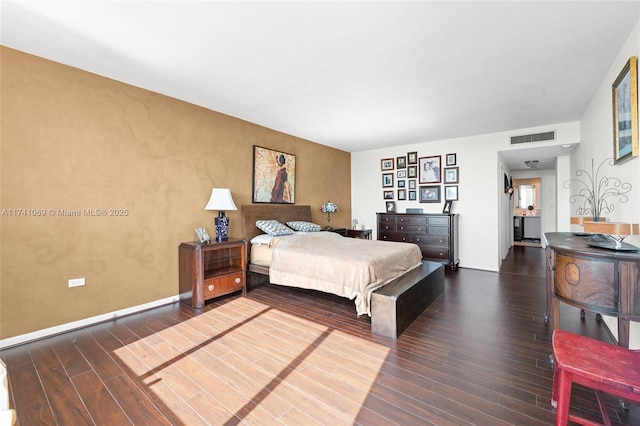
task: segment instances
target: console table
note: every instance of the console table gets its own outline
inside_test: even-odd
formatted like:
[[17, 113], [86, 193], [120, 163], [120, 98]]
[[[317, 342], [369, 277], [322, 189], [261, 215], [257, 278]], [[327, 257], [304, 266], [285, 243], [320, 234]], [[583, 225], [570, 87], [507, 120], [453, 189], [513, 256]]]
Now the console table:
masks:
[[640, 321], [640, 251], [617, 251], [587, 246], [586, 238], [566, 232], [545, 233], [547, 267], [546, 271], [547, 305], [544, 322], [552, 321], [554, 330], [559, 329], [559, 303], [563, 302], [582, 309], [617, 318], [618, 328], [618, 345], [629, 348], [629, 321]]

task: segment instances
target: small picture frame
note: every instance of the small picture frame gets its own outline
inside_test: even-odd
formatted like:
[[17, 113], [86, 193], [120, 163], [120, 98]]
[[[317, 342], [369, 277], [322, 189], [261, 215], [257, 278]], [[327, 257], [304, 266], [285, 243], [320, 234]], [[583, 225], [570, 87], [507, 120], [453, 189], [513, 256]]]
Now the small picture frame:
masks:
[[441, 199], [441, 185], [431, 185], [429, 186], [420, 186], [420, 196], [419, 203], [440, 203]]
[[457, 157], [455, 153], [449, 153], [451, 154], [446, 154], [446, 161], [445, 165], [448, 166], [454, 166], [456, 165]]
[[407, 177], [410, 178], [416, 178], [418, 177], [417, 166], [408, 166], [407, 171]]
[[411, 152], [407, 153], [407, 164], [410, 165], [414, 164], [418, 164], [418, 155], [417, 151], [415, 152]]
[[396, 209], [396, 206], [394, 201], [387, 201], [386, 204], [386, 212], [389, 213], [395, 213]]
[[393, 173], [385, 173], [383, 174], [382, 175], [382, 187], [384, 188], [389, 187], [393, 187], [394, 185], [394, 177]]
[[407, 158], [404, 156], [400, 156], [396, 158], [396, 168], [399, 169], [403, 169], [407, 167]]
[[388, 158], [386, 159], [382, 159], [381, 162], [381, 170], [383, 171], [394, 170], [394, 159], [392, 158]]
[[408, 191], [408, 197], [409, 201], [416, 201], [417, 197], [417, 191], [413, 190], [409, 190], [411, 191]]
[[387, 190], [383, 191], [383, 199], [386, 200], [393, 200], [394, 198], [394, 191], [392, 190]]
[[398, 170], [397, 173], [397, 178], [406, 178], [407, 176], [407, 170]]
[[458, 183], [459, 181], [459, 168], [457, 167], [452, 167], [448, 168], [444, 168], [444, 182], [445, 184], [450, 183]]
[[205, 227], [197, 227], [196, 229], [195, 227], [195, 232], [200, 243], [207, 243], [211, 241], [211, 239], [207, 232]]
[[397, 192], [397, 199], [400, 200], [406, 200], [407, 196], [406, 195], [406, 190], [404, 189], [399, 189]]
[[400, 188], [405, 188], [406, 181], [404, 180], [398, 180], [397, 183], [397, 187]]
[[442, 213], [445, 214], [451, 214], [452, 206], [453, 201], [449, 200], [447, 201], [445, 201], [445, 202]]
[[457, 201], [458, 199], [458, 188], [457, 184], [452, 186], [445, 186], [445, 201]]

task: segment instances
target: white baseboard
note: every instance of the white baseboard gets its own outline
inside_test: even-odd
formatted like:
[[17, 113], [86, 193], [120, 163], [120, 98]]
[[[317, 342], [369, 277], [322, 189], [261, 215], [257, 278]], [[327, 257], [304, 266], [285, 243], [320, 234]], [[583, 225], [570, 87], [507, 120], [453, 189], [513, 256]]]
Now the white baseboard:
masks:
[[48, 328], [25, 334], [5, 339], [0, 340], [0, 349], [3, 349], [36, 340], [92, 325], [135, 313], [172, 303], [179, 301], [178, 295], [150, 302], [143, 304], [108, 313], [76, 321]]

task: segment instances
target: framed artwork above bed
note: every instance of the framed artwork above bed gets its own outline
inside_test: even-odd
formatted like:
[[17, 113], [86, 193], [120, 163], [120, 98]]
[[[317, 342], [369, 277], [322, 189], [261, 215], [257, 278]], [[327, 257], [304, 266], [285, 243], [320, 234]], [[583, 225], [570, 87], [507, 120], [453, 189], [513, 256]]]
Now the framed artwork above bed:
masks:
[[253, 203], [295, 204], [295, 186], [296, 156], [294, 155], [254, 145], [253, 184], [252, 199]]

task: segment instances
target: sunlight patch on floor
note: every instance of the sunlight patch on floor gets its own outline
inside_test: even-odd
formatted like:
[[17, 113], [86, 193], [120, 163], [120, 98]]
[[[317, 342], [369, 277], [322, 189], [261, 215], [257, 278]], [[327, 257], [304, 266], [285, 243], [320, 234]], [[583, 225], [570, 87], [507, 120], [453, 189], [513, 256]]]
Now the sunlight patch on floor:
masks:
[[372, 387], [389, 352], [389, 348], [302, 317], [275, 309], [245, 297], [233, 299], [191, 319], [172, 326], [160, 327], [156, 332], [118, 349], [114, 352], [140, 379], [143, 384], [179, 418], [187, 424], [212, 424], [238, 420], [250, 423], [263, 423], [276, 420], [286, 424], [306, 424], [311, 423], [352, 424], [357, 417]]

